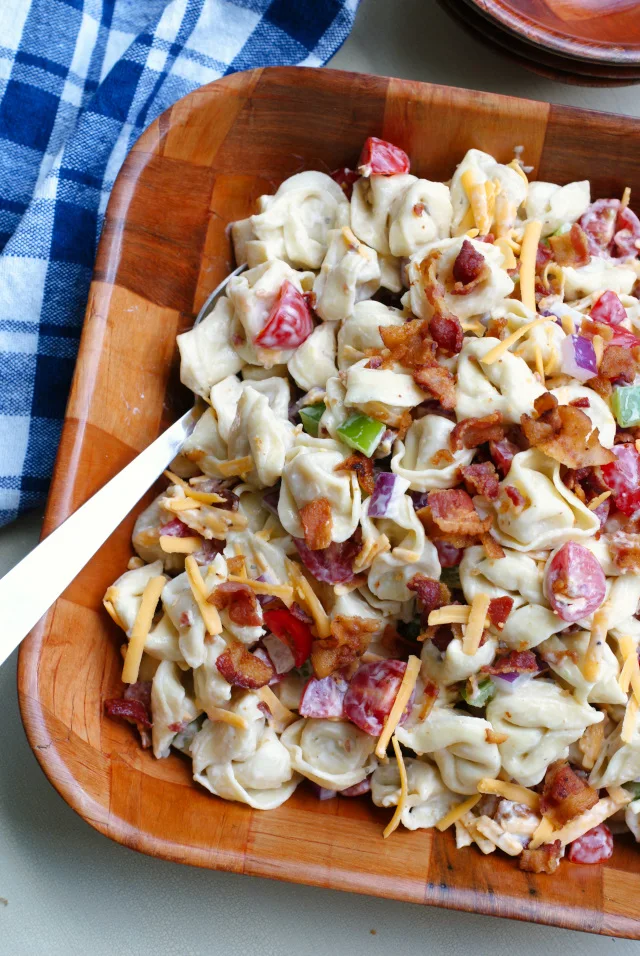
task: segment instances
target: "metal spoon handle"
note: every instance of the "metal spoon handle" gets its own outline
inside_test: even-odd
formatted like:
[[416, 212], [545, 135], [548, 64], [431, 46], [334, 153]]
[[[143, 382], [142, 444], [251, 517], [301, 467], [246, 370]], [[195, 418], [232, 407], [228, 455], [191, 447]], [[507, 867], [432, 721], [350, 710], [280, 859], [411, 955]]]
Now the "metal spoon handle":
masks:
[[0, 605], [6, 614], [0, 634], [0, 666], [88, 562], [176, 455], [194, 428], [198, 415], [195, 409], [191, 409], [161, 435], [66, 520], [0, 580]]

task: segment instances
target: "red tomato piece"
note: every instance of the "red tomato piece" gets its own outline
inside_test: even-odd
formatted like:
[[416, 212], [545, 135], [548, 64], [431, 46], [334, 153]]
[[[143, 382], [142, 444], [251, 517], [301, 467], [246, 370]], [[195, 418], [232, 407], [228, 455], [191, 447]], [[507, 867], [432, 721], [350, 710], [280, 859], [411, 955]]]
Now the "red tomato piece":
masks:
[[637, 257], [640, 250], [640, 221], [635, 213], [628, 206], [619, 212], [616, 223], [616, 232], [613, 239], [613, 255], [622, 258], [633, 258]]
[[356, 171], [345, 167], [334, 170], [329, 176], [341, 187], [348, 199], [350, 199], [352, 194], [354, 184], [360, 178], [360, 174]]
[[401, 149], [393, 144], [376, 137], [369, 137], [365, 142], [359, 159], [358, 166], [363, 175], [381, 175], [385, 176], [408, 173], [410, 168], [410, 161], [408, 155]]
[[344, 700], [349, 684], [344, 678], [332, 675], [321, 679], [311, 678], [304, 687], [298, 709], [300, 716], [314, 718], [341, 718], [343, 714], [343, 708]]
[[599, 199], [590, 205], [579, 221], [579, 224], [588, 236], [590, 252], [596, 255], [602, 255], [603, 252], [607, 252], [616, 232], [616, 225], [621, 201], [617, 199]]
[[489, 449], [491, 457], [498, 470], [503, 478], [508, 474], [513, 458], [520, 450], [516, 444], [507, 439], [503, 439], [499, 441], [490, 441], [489, 445]]
[[289, 280], [285, 280], [264, 327], [255, 339], [255, 344], [261, 347], [282, 350], [286, 350], [296, 348], [304, 342], [312, 332], [314, 327], [310, 308], [304, 296]]
[[440, 564], [442, 568], [450, 568], [460, 564], [464, 551], [463, 549], [457, 548], [445, 541], [441, 540], [435, 540], [434, 543], [437, 551]]
[[634, 444], [627, 443], [614, 446], [612, 450], [618, 461], [600, 467], [602, 476], [605, 483], [611, 491], [616, 507], [629, 517], [634, 515], [640, 507], [640, 456]]
[[599, 608], [603, 602], [606, 594], [606, 578], [598, 560], [587, 548], [571, 540], [554, 553], [546, 564], [544, 586], [546, 596], [555, 612], [562, 620], [573, 623], [589, 615]]
[[590, 318], [597, 322], [601, 322], [611, 325], [618, 325], [628, 317], [625, 309], [616, 293], [610, 290], [606, 290], [600, 297], [590, 311]]
[[[392, 708], [407, 666], [405, 662], [397, 660], [383, 660], [362, 665], [352, 678], [344, 700], [344, 715], [363, 731], [373, 736], [379, 736], [382, 731], [385, 721]], [[401, 723], [408, 717], [413, 697], [412, 697], [401, 719]]]
[[567, 851], [567, 858], [571, 863], [586, 864], [595, 864], [600, 863], [610, 858], [613, 852], [613, 836], [609, 828], [603, 823], [591, 829], [581, 837], [569, 844]]
[[619, 345], [628, 348], [633, 348], [640, 345], [640, 339], [632, 333], [625, 329], [619, 326], [614, 326], [612, 339], [608, 340], [607, 345]]
[[288, 610], [284, 608], [264, 612], [264, 623], [269, 630], [288, 645], [293, 655], [296, 667], [300, 667], [310, 657], [313, 638], [312, 634], [307, 624], [299, 620]]

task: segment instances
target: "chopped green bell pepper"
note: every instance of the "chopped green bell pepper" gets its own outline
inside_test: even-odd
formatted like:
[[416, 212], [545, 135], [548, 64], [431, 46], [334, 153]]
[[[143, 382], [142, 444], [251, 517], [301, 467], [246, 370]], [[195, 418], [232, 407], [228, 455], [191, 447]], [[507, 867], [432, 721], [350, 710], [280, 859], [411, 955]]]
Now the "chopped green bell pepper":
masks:
[[476, 708], [482, 708], [492, 699], [496, 692], [496, 688], [491, 678], [487, 677], [477, 682], [475, 689], [472, 682], [468, 681], [461, 690], [461, 695], [464, 701], [470, 706]]
[[369, 458], [378, 446], [387, 426], [383, 423], [362, 414], [355, 413], [349, 416], [341, 426], [337, 429], [337, 433], [348, 446], [362, 453]]
[[623, 785], [624, 789], [628, 790], [632, 795], [634, 801], [640, 798], [640, 782], [636, 781], [627, 782]]
[[319, 422], [326, 409], [325, 403], [321, 402], [316, 404], [301, 408], [299, 412], [302, 423], [305, 431], [313, 437], [318, 437], [319, 431]]
[[452, 590], [461, 588], [459, 566], [455, 566], [450, 568], [444, 568], [441, 570], [440, 581]]
[[640, 386], [615, 387], [611, 399], [611, 407], [619, 426], [623, 428], [640, 425]]

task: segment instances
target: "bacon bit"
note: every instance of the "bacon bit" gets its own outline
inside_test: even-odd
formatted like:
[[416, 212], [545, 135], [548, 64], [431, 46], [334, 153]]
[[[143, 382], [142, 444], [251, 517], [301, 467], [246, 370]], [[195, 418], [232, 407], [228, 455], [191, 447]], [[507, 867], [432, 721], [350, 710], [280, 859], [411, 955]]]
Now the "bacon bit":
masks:
[[471, 449], [490, 441], [498, 443], [505, 438], [505, 428], [502, 413], [497, 411], [481, 418], [466, 418], [459, 422], [452, 431], [450, 437], [450, 447], [454, 450]]
[[536, 252], [536, 273], [541, 273], [546, 265], [553, 259], [553, 253], [550, 247], [540, 242], [539, 243]]
[[143, 747], [148, 747], [150, 742], [145, 743], [145, 739], [148, 740], [147, 730], [152, 726], [151, 715], [149, 711], [141, 701], [137, 699], [127, 699], [123, 697], [106, 700], [104, 704], [106, 714], [112, 718], [120, 718], [136, 726], [141, 736]]
[[381, 355], [375, 355], [370, 358], [366, 365], [366, 368], [373, 369], [379, 369], [383, 367], [383, 359]]
[[372, 633], [378, 629], [379, 625], [377, 620], [339, 615], [331, 623], [331, 632], [329, 637], [315, 639], [312, 646], [311, 661], [315, 675], [320, 679], [329, 676], [333, 673], [358, 661], [369, 645]]
[[248, 689], [257, 689], [268, 684], [275, 674], [273, 667], [247, 650], [244, 644], [235, 638], [228, 641], [226, 650], [218, 656], [215, 663], [219, 672], [229, 684]]
[[435, 539], [433, 543], [437, 551], [440, 564], [442, 568], [450, 568], [459, 565], [463, 556], [463, 550], [454, 546], [443, 540], [439, 539]]
[[334, 471], [348, 471], [354, 473], [358, 480], [359, 486], [365, 495], [372, 495], [374, 490], [373, 459], [367, 457], [361, 453], [355, 452], [335, 467]]
[[255, 627], [262, 625], [262, 615], [259, 608], [259, 604], [255, 592], [248, 586], [241, 583], [227, 581], [217, 586], [207, 598], [208, 602], [213, 604], [218, 610], [226, 609], [230, 620], [239, 626]]
[[494, 730], [489, 728], [485, 730], [485, 739], [487, 743], [500, 745], [505, 742], [509, 739], [509, 735], [504, 733], [495, 732]]
[[640, 534], [617, 531], [609, 538], [609, 547], [612, 559], [617, 568], [622, 572], [632, 572], [636, 573], [640, 572]]
[[507, 320], [504, 316], [499, 318], [494, 318], [490, 319], [487, 325], [486, 335], [493, 338], [497, 338], [501, 340], [508, 334], [508, 325]]
[[454, 624], [429, 625], [419, 636], [418, 640], [422, 642], [430, 640], [440, 653], [444, 654], [452, 641], [456, 638], [462, 640], [462, 628], [460, 624], [452, 623]]
[[432, 611], [449, 604], [451, 600], [451, 591], [445, 584], [418, 573], [411, 578], [407, 585], [408, 589], [415, 592], [422, 609], [421, 622], [423, 627], [428, 628], [428, 616]]
[[488, 611], [488, 616], [490, 621], [498, 630], [502, 630], [512, 609], [514, 601], [512, 597], [504, 596], [505, 597], [494, 598], [490, 600]]
[[332, 517], [331, 504], [327, 498], [322, 497], [314, 499], [303, 506], [298, 512], [303, 529], [305, 542], [308, 548], [312, 551], [326, 549], [331, 545], [332, 523]]
[[[536, 658], [532, 651], [528, 650], [524, 651], [517, 651], [513, 650], [496, 658], [491, 665], [486, 665], [481, 668], [482, 672], [492, 675], [510, 674], [515, 673], [521, 674], [528, 673], [537, 673], [539, 669], [538, 663]], [[513, 599], [509, 598], [500, 598], [495, 600], [509, 600], [513, 605]], [[488, 611], [491, 620], [491, 603]]]
[[519, 858], [519, 868], [524, 871], [538, 874], [542, 873], [551, 874], [557, 869], [560, 861], [562, 848], [560, 840], [557, 840], [550, 844], [546, 844], [534, 850], [524, 849]]
[[568, 233], [558, 236], [550, 236], [548, 240], [556, 262], [562, 266], [580, 267], [588, 264], [591, 258], [589, 248], [588, 238], [585, 231], [575, 222]]
[[630, 384], [634, 381], [638, 367], [638, 363], [634, 354], [637, 350], [631, 350], [620, 345], [608, 345], [605, 350], [599, 369], [599, 376], [612, 381], [617, 379]]
[[440, 467], [443, 465], [453, 464], [455, 460], [453, 454], [447, 449], [438, 449], [429, 462], [435, 467]]
[[488, 532], [480, 536], [480, 541], [484, 549], [487, 556], [490, 560], [499, 560], [505, 557], [505, 553], [502, 547], [496, 539]]
[[417, 385], [434, 396], [445, 410], [454, 410], [456, 405], [455, 380], [451, 372], [446, 368], [439, 366], [428, 367], [424, 366], [416, 369], [413, 373], [413, 378]]
[[613, 389], [611, 382], [607, 379], [601, 376], [597, 376], [590, 379], [584, 384], [588, 387], [592, 389], [602, 398], [606, 401], [611, 397]]
[[433, 339], [442, 350], [450, 354], [456, 354], [461, 351], [463, 343], [463, 330], [457, 317], [451, 313], [447, 314], [435, 313], [430, 322], [430, 329]]
[[504, 492], [511, 501], [515, 508], [519, 508], [524, 507], [526, 503], [526, 499], [516, 487], [512, 485], [506, 485], [504, 488]]
[[227, 569], [230, 574], [241, 575], [246, 574], [245, 563], [245, 558], [241, 555], [234, 555], [234, 556], [227, 558]]
[[501, 440], [489, 442], [489, 453], [500, 474], [504, 478], [508, 474], [514, 456], [521, 450], [515, 443], [506, 438]]
[[582, 397], [567, 403], [573, 407], [582, 408], [586, 408], [590, 407], [590, 399], [586, 397]]
[[598, 792], [575, 773], [566, 760], [557, 760], [549, 766], [545, 774], [540, 804], [540, 811], [548, 817], [556, 830], [574, 818], [592, 808], [598, 801]]
[[602, 446], [593, 427], [590, 419], [581, 409], [570, 406], [558, 406], [556, 397], [547, 392], [538, 398], [534, 404], [537, 417], [532, 417], [526, 414], [521, 415], [521, 425], [525, 436], [532, 447], [538, 447], [551, 458], [571, 468], [608, 464], [616, 460], [614, 455]]
[[418, 720], [421, 722], [426, 719], [433, 708], [435, 702], [439, 695], [439, 689], [435, 683], [428, 681], [424, 688], [425, 700], [418, 716]]
[[499, 478], [495, 468], [492, 462], [482, 462], [462, 467], [461, 471], [465, 486], [469, 494], [483, 495], [492, 500], [497, 499], [499, 492]]
[[432, 519], [439, 529], [446, 534], [467, 535], [477, 536], [488, 531], [492, 523], [491, 517], [481, 519], [469, 494], [461, 489], [450, 489], [430, 491], [428, 508]]
[[383, 366], [388, 367], [397, 364], [407, 368], [415, 368], [436, 365], [435, 353], [436, 345], [430, 334], [428, 320], [411, 320], [400, 326], [379, 326], [379, 332], [386, 351], [383, 357]]
[[357, 182], [360, 177], [358, 172], [346, 167], [335, 169], [330, 174], [331, 178], [338, 184], [346, 195], [347, 199], [351, 199], [353, 189], [353, 185]]
[[476, 288], [478, 284], [486, 279], [489, 273], [485, 258], [475, 249], [469, 240], [465, 239], [453, 264], [452, 275], [454, 282], [451, 292], [455, 295], [467, 295]]

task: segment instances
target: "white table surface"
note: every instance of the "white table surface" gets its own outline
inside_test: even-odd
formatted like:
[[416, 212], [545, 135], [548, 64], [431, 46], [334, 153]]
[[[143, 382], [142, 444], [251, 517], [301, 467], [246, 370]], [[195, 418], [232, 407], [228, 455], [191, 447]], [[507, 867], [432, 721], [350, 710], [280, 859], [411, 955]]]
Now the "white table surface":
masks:
[[[176, 956], [270, 954], [387, 954], [400, 949], [404, 956], [476, 954], [497, 956], [562, 951], [564, 956], [598, 956], [611, 952], [619, 956], [640, 955], [640, 944], [532, 925], [190, 868], [138, 855], [95, 832], [66, 805], [44, 778], [27, 744], [19, 717], [15, 688], [16, 654], [0, 672], [0, 956], [44, 956], [172, 954]], [[455, 85], [640, 116], [639, 87], [595, 89], [558, 85], [515, 66], [470, 38], [440, 10], [435, 0], [362, 0], [354, 32], [330, 64], [338, 68]], [[41, 515], [33, 513], [0, 532], [0, 576], [37, 542]]]

